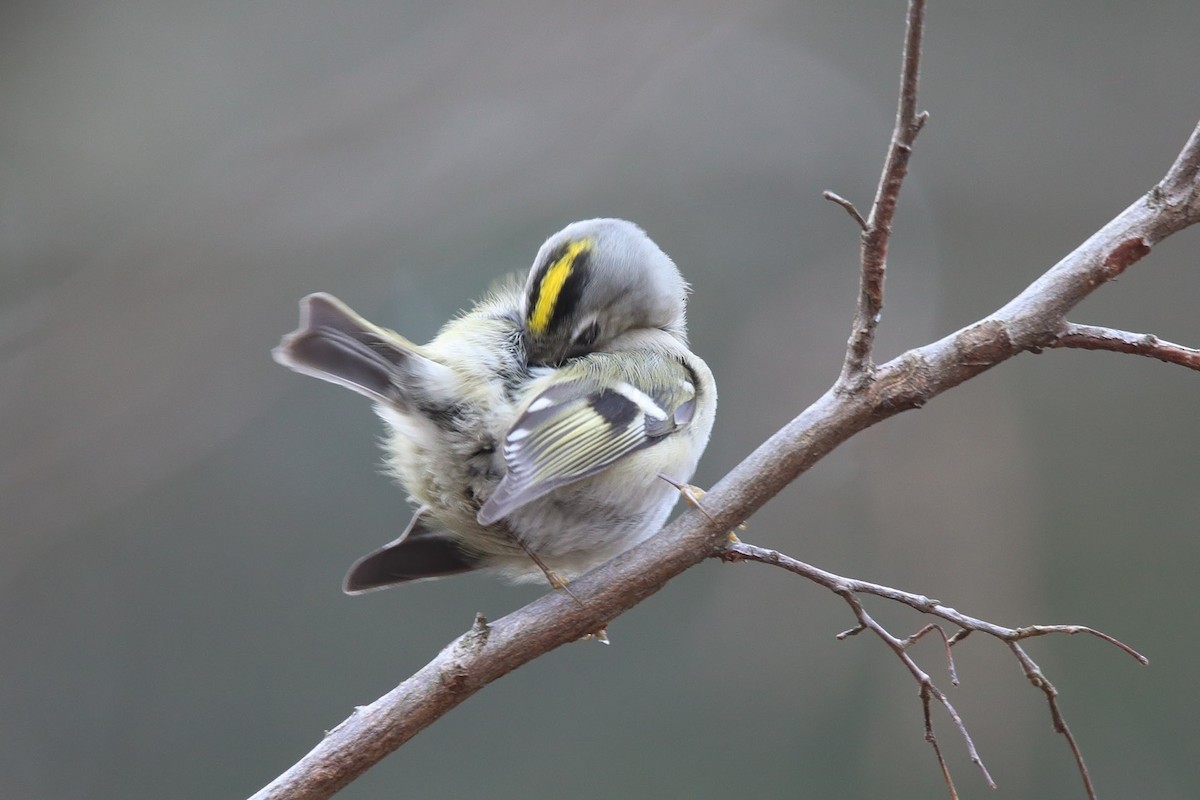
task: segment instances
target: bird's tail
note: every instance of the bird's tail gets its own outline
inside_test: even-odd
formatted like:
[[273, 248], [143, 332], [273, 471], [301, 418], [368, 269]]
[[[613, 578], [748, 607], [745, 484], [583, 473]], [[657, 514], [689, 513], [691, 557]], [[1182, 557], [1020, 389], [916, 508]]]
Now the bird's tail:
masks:
[[437, 369], [436, 365], [420, 354], [418, 347], [397, 334], [368, 322], [335, 297], [324, 293], [307, 295], [300, 303], [300, 327], [286, 335], [272, 353], [277, 362], [299, 372], [347, 387], [377, 401], [404, 402], [399, 393], [405, 383], [404, 378], [416, 369]]

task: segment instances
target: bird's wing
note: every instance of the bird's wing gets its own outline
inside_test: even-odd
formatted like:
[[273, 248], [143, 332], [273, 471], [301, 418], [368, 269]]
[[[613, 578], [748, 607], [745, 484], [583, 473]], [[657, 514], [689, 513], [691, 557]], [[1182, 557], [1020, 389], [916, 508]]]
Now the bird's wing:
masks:
[[[655, 381], [647, 380], [645, 374], [631, 375], [643, 388], [636, 387], [631, 380], [600, 383], [594, 379], [566, 381], [553, 384], [532, 401], [507, 434], [502, 447], [507, 473], [480, 511], [477, 519], [483, 526], [495, 523], [520, 507], [564, 485], [598, 473], [640, 449], [656, 444], [691, 421], [695, 407], [695, 387], [688, 370], [681, 361], [664, 361], [668, 368], [655, 370]], [[607, 354], [593, 354], [587, 358], [617, 357]]]

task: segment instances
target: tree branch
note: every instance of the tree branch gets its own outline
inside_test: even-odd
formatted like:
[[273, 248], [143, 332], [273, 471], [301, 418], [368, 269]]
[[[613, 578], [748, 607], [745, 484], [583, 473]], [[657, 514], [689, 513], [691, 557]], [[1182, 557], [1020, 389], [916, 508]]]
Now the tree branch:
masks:
[[924, 24], [924, 0], [909, 0], [907, 30], [896, 119], [890, 144], [869, 217], [864, 221], [854, 206], [836, 194], [826, 192], [825, 197], [841, 205], [857, 219], [863, 229], [860, 247], [860, 285], [858, 302], [842, 371], [837, 386], [840, 392], [865, 389], [873, 377], [872, 351], [875, 333], [882, 312], [887, 250], [891, 232], [891, 226], [915, 140], [928, 118], [928, 112], [916, 112], [920, 61]]
[[[971, 761], [978, 766], [989, 786], [994, 789], [996, 785], [978, 753], [975, 745], [960, 715], [943, 692], [934, 684], [930, 676], [920, 668], [907, 652], [908, 646], [920, 637], [920, 632], [905, 640], [898, 639], [869, 615], [850, 588], [834, 589], [850, 606], [859, 622], [858, 627], [839, 634], [839, 640], [855, 635], [863, 630], [870, 630], [890, 648], [919, 683], [925, 726], [925, 737], [932, 747], [952, 798], [957, 798], [956, 790], [934, 729], [931, 710], [931, 700], [936, 699], [945, 709], [965, 741]], [[722, 558], [729, 560], [739, 560], [730, 558], [723, 553]]]
[[1092, 350], [1102, 350], [1146, 356], [1200, 371], [1200, 350], [1195, 349], [1162, 340], [1152, 334], [1139, 334], [1110, 328], [1065, 322], [1060, 332], [1046, 346], [1050, 348], [1070, 348]]
[[824, 199], [831, 201], [845, 209], [858, 225], [861, 231], [865, 233], [868, 229], [868, 224], [856, 207], [852, 202], [841, 196], [831, 191], [825, 191], [822, 195]]
[[[1113, 637], [1089, 627], [1077, 625], [1042, 625], [1011, 628], [969, 616], [928, 597], [882, 585], [838, 575], [800, 561], [774, 550], [758, 547], [738, 540], [727, 545], [715, 556], [726, 562], [750, 561], [775, 566], [797, 574], [841, 596], [868, 594], [906, 605], [923, 614], [938, 617], [954, 624], [961, 630], [946, 640], [947, 646], [952, 647], [964, 639], [969, 632], [979, 632], [1008, 643], [1054, 634], [1086, 634], [1100, 639], [1123, 651], [1143, 665], [1149, 664], [1148, 659], [1137, 651]], [[930, 625], [900, 643], [907, 647], [929, 632]], [[853, 635], [861, 629], [839, 633], [839, 638]]]
[[[1090, 774], [1085, 764], [1081, 750], [1063, 716], [1058, 703], [1058, 691], [1045, 676], [1040, 668], [1028, 655], [1017, 641], [1009, 641], [1009, 647], [1019, 661], [1029, 682], [1044, 693], [1048, 702], [1054, 730], [1064, 736], [1070, 748], [1089, 800], [1096, 800], [1097, 796]], [[1118, 645], [1134, 653], [1143, 664], [1149, 663], [1144, 658], [1115, 640], [1111, 640]], [[1104, 634], [1097, 634], [1104, 638]]]
[[[926, 739], [932, 746], [952, 797], [957, 795], [934, 731], [930, 713], [931, 698], [936, 699], [947, 711], [965, 742], [971, 760], [976, 763], [991, 788], [996, 786], [981, 759], [962, 719], [943, 693], [907, 653], [908, 647], [933, 630], [942, 636], [946, 648], [948, 669], [953, 685], [959, 683], [950, 649], [973, 632], [980, 632], [1005, 642], [1016, 657], [1029, 681], [1046, 695], [1055, 731], [1063, 735], [1071, 750], [1089, 798], [1096, 799], [1094, 788], [1080, 749], [1065, 720], [1057, 701], [1057, 690], [1019, 643], [1023, 640], [1051, 634], [1088, 634], [1117, 647], [1144, 665], [1149, 663], [1146, 657], [1114, 637], [1089, 627], [1076, 625], [1046, 625], [1009, 628], [966, 615], [925, 596], [834, 574], [772, 550], [733, 540], [717, 556], [727, 562], [750, 561], [779, 567], [799, 575], [830, 590], [844, 599], [855, 614], [859, 626], [837, 635], [840, 640], [869, 629], [893, 651], [919, 684], [925, 719]], [[857, 594], [870, 594], [904, 604], [924, 614], [941, 618], [959, 627], [959, 631], [949, 638], [938, 625], [929, 624], [905, 639], [899, 639], [868, 615], [858, 598]]]
[[[998, 311], [929, 345], [908, 351], [870, 373], [870, 350], [882, 292], [883, 266], [890, 223], [913, 139], [924, 118], [905, 113], [915, 101], [921, 2], [912, 3], [899, 117], [909, 121], [895, 137], [869, 226], [875, 226], [869, 245], [864, 234], [864, 264], [874, 265], [864, 278], [856, 324], [843, 375], [836, 385], [742, 461], [705, 496], [705, 514], [692, 509], [651, 539], [570, 584], [580, 603], [555, 591], [489, 625], [482, 618], [413, 676], [333, 729], [311, 752], [254, 797], [259, 798], [327, 798], [436, 719], [491, 682], [544, 653], [600, 629], [695, 564], [727, 550], [727, 533], [848, 438], [880, 421], [915, 407], [1020, 353], [1053, 346], [1064, 330], [1065, 316], [1080, 300], [1136, 262], [1166, 237], [1200, 220], [1200, 125], [1164, 179]], [[1020, 660], [1022, 639], [1056, 632], [1102, 634], [1072, 625], [1011, 629], [1021, 635], [1008, 643]], [[1025, 674], [1047, 694], [1059, 724], [1055, 693], [1034, 664]], [[954, 611], [926, 598], [921, 611], [963, 624], [944, 615]], [[947, 705], [922, 683], [928, 718], [929, 694]], [[985, 623], [960, 615], [968, 625]], [[963, 640], [958, 634], [947, 639], [948, 645]], [[861, 581], [855, 591], [869, 591]]]

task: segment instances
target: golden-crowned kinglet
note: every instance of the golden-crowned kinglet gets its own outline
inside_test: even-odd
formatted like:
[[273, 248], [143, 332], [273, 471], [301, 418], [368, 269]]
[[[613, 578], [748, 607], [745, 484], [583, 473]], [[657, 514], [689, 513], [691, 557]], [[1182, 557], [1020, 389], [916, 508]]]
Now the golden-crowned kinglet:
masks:
[[423, 347], [365, 320], [332, 296], [317, 293], [301, 300], [301, 325], [274, 350], [275, 360], [297, 371], [345, 386], [369, 397], [389, 430], [385, 444], [388, 468], [419, 506], [401, 537], [359, 560], [349, 571], [343, 588], [349, 593], [484, 568], [518, 581], [578, 576], [657, 532], [678, 498], [678, 490], [657, 476], [661, 473], [681, 483], [689, 480], [707, 443], [716, 410], [716, 388], [710, 369], [687, 346], [685, 305], [688, 288], [671, 259], [636, 225], [619, 219], [597, 219], [571, 224], [541, 246], [523, 289], [513, 280], [449, 323]]

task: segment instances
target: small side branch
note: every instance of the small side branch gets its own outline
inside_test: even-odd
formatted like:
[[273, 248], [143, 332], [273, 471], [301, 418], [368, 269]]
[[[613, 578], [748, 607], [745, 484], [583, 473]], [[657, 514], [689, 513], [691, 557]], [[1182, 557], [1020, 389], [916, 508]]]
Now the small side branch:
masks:
[[1045, 346], [1052, 348], [1069, 348], [1091, 350], [1104, 350], [1145, 356], [1200, 371], [1200, 350], [1165, 341], [1152, 334], [1142, 334], [1104, 327], [1078, 324], [1067, 322], [1060, 333]]
[[853, 203], [847, 199], [831, 191], [825, 191], [822, 195], [824, 199], [828, 200], [842, 207], [855, 221], [864, 233], [868, 230], [868, 223]]
[[917, 112], [917, 95], [925, 13], [924, 0], [909, 0], [907, 30], [896, 119], [890, 144], [869, 217], [864, 221], [852, 204], [827, 191], [826, 197], [844, 207], [858, 221], [863, 229], [860, 254], [861, 265], [859, 298], [841, 375], [837, 385], [839, 392], [863, 390], [873, 377], [872, 350], [877, 326], [882, 312], [887, 253], [895, 210], [916, 137], [928, 118], [927, 112]]
[[772, 549], [759, 547], [740, 540], [728, 542], [716, 556], [727, 562], [751, 561], [778, 567], [797, 574], [842, 596], [848, 591], [854, 594], [869, 594], [906, 605], [921, 613], [941, 618], [962, 629], [947, 640], [952, 647], [967, 637], [964, 631], [983, 633], [1006, 642], [1016, 642], [1048, 635], [1070, 635], [1085, 634], [1099, 639], [1123, 651], [1143, 665], [1149, 665], [1149, 659], [1133, 648], [1108, 634], [1087, 626], [1065, 624], [1028, 626], [1013, 628], [1003, 626], [970, 616], [927, 596], [908, 592], [891, 587], [835, 574], [798, 560]]
[[[924, 634], [924, 630], [905, 639], [896, 637], [869, 615], [853, 591], [847, 589], [839, 591], [834, 589], [852, 609], [859, 623], [853, 632], [869, 630], [888, 646], [916, 680], [920, 688], [919, 695], [922, 701], [926, 740], [932, 747], [952, 799], [958, 797], [950, 772], [934, 730], [931, 711], [932, 700], [936, 699], [943, 707], [951, 718], [967, 746], [970, 759], [979, 767], [988, 786], [995, 789], [996, 785], [978, 753], [973, 740], [960, 715], [948, 698], [933, 682], [929, 674], [924, 671], [907, 652], [908, 648]], [[837, 638], [845, 638], [844, 634]]]
[[[1009, 628], [966, 615], [925, 596], [834, 574], [797, 560], [779, 552], [732, 540], [717, 556], [728, 562], [751, 561], [776, 566], [799, 575], [834, 592], [850, 606], [858, 623], [855, 627], [838, 635], [840, 640], [869, 629], [891, 649], [918, 683], [924, 711], [926, 739], [930, 742], [952, 798], [957, 798], [957, 793], [933, 729], [930, 713], [931, 701], [935, 700], [945, 708], [966, 744], [970, 758], [979, 768], [989, 786], [995, 786], [961, 717], [945, 695], [907, 653], [908, 647], [932, 631], [940, 633], [946, 652], [951, 681], [957, 686], [958, 679], [950, 649], [975, 630], [1005, 642], [1020, 664], [1028, 680], [1046, 695], [1055, 731], [1064, 736], [1072, 752], [1088, 797], [1095, 800], [1094, 788], [1080, 748], [1069, 728], [1058, 704], [1058, 691], [1020, 645], [1023, 640], [1051, 634], [1088, 634], [1113, 645], [1145, 665], [1148, 659], [1116, 638], [1086, 626], [1070, 625], [1044, 625]], [[939, 617], [957, 626], [960, 630], [949, 638], [938, 624], [929, 624], [905, 639], [897, 638], [869, 615], [858, 598], [858, 594], [870, 594], [904, 604], [924, 614]]]
[[[1067, 723], [1058, 703], [1058, 690], [1046, 677], [1040, 668], [1016, 641], [1009, 641], [1009, 647], [1017, 659], [1031, 684], [1043, 692], [1048, 702], [1054, 730], [1064, 736], [1071, 750], [1087, 794], [1090, 800], [1096, 800], [1096, 794], [1090, 775], [1083, 758], [1082, 752]], [[1128, 649], [1123, 645], [1113, 640], [1117, 644], [1123, 648]]]

